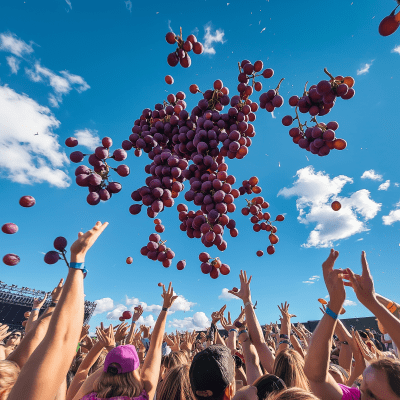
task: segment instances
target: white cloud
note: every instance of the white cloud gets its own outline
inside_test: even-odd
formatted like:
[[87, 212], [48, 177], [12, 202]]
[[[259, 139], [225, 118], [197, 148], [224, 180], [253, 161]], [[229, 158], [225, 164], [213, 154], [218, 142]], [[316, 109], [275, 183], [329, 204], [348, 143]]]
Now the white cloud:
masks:
[[326, 294], [325, 299], [328, 299], [329, 297], [329, 295], [327, 295]]
[[[365, 222], [374, 218], [381, 207], [381, 204], [374, 202], [370, 197], [370, 192], [365, 189], [360, 190], [354, 193], [348, 198], [343, 198], [337, 197], [346, 183], [353, 183], [352, 179], [346, 176], [342, 175], [330, 179], [329, 175], [322, 172], [315, 172], [312, 166], [297, 170], [297, 179], [291, 188], [284, 188], [279, 191], [278, 196], [282, 195], [287, 198], [297, 195], [296, 205], [299, 212], [298, 218], [299, 222], [306, 225], [315, 223], [315, 227], [309, 236], [307, 242], [302, 246], [307, 247], [332, 247], [334, 241], [347, 238], [357, 233], [369, 230]], [[338, 212], [332, 210], [331, 206], [332, 200], [339, 200], [342, 206]], [[305, 282], [309, 284], [310, 280]], [[364, 221], [360, 220], [362, 217]]]
[[19, 70], [20, 60], [13, 56], [10, 56], [6, 57], [7, 62], [10, 67], [11, 71], [11, 73], [16, 74], [17, 74], [18, 70]]
[[70, 186], [70, 177], [62, 170], [69, 161], [58, 142], [58, 137], [52, 130], [59, 127], [60, 123], [47, 107], [42, 106], [26, 95], [19, 94], [6, 86], [0, 86], [0, 155], [0, 168], [2, 176], [22, 184], [29, 184], [47, 182], [54, 186], [64, 188]]
[[52, 106], [58, 107], [62, 100], [62, 96], [68, 94], [73, 88], [80, 93], [90, 88], [83, 78], [77, 75], [70, 74], [68, 71], [60, 71], [61, 75], [58, 75], [49, 69], [40, 65], [40, 61], [36, 61], [32, 69], [28, 68], [24, 68], [28, 77], [34, 82], [45, 82], [54, 89], [54, 93], [49, 95], [49, 101]]
[[[186, 312], [187, 311], [191, 311], [191, 307], [197, 303], [190, 302], [181, 295], [180, 294], [173, 304], [170, 309], [170, 313], [178, 311], [182, 311]], [[174, 293], [175, 295], [177, 294], [175, 293]]]
[[381, 184], [378, 188], [378, 190], [381, 190], [385, 191], [389, 188], [390, 184], [390, 180], [386, 180], [385, 182]]
[[126, 0], [125, 2], [126, 8], [131, 14], [132, 11], [132, 1], [130, 0]]
[[101, 298], [103, 299], [95, 300], [95, 302], [97, 305], [93, 314], [94, 315], [100, 314], [113, 309], [114, 307], [114, 303], [112, 299], [110, 298]]
[[364, 75], [368, 73], [370, 68], [372, 64], [372, 60], [370, 64], [366, 63], [359, 69], [357, 71], [357, 75]]
[[34, 51], [32, 47], [32, 41], [29, 45], [24, 41], [18, 38], [15, 34], [11, 33], [2, 33], [0, 36], [0, 50], [4, 51], [9, 52], [19, 57], [22, 57], [26, 55], [30, 54]]
[[396, 205], [397, 209], [390, 211], [389, 215], [385, 216], [382, 217], [384, 226], [385, 225], [391, 225], [396, 222], [400, 221], [400, 200]]
[[222, 30], [217, 29], [213, 35], [211, 32], [211, 26], [207, 24], [204, 28], [205, 30], [205, 34], [203, 40], [204, 53], [207, 54], [215, 54], [216, 52], [213, 46], [213, 43], [221, 43], [221, 44], [225, 43], [224, 38], [224, 31]]
[[95, 150], [95, 148], [101, 145], [100, 139], [98, 135], [96, 130], [84, 129], [82, 130], [76, 130], [74, 133], [73, 137], [75, 137], [78, 141], [79, 145], [80, 145], [84, 146], [93, 151]]
[[128, 310], [127, 306], [122, 304], [118, 304], [114, 309], [107, 314], [107, 319], [115, 320], [119, 319], [124, 311]]
[[396, 187], [399, 187], [400, 185], [400, 184], [396, 182], [397, 183], [394, 183], [395, 188]]
[[155, 317], [151, 314], [145, 317], [142, 316], [138, 318], [137, 324], [138, 326], [142, 325], [149, 326], [152, 328], [154, 328], [156, 321], [154, 318]]
[[223, 287], [222, 292], [218, 297], [218, 299], [223, 299], [228, 300], [235, 299], [239, 299], [238, 297], [228, 292], [229, 289]]
[[377, 181], [382, 181], [383, 179], [382, 175], [378, 174], [372, 169], [366, 171], [362, 174], [361, 179], [369, 179]]
[[357, 303], [351, 300], [345, 299], [347, 300], [345, 300], [343, 305], [346, 306], [356, 306], [357, 304]]
[[71, 9], [72, 9], [72, 5], [70, 0], [65, 0], [67, 4], [70, 8]]
[[302, 281], [302, 283], [309, 284], [309, 285], [319, 281], [320, 277], [320, 276], [315, 275], [311, 277], [306, 281]]
[[204, 312], [197, 312], [193, 314], [193, 317], [187, 317], [183, 319], [179, 320], [180, 319], [174, 319], [168, 322], [168, 326], [180, 330], [202, 330], [207, 328], [210, 326], [210, 322], [208, 318]]
[[394, 49], [393, 48], [391, 52], [394, 52], [400, 54], [400, 45], [396, 46]]

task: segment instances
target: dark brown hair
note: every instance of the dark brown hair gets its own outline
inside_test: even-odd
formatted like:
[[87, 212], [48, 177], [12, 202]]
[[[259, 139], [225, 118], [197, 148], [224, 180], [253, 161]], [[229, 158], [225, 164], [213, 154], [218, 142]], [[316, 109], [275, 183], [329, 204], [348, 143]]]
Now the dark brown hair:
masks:
[[383, 371], [386, 375], [388, 380], [389, 385], [393, 392], [398, 396], [400, 396], [400, 361], [387, 358], [383, 358], [370, 364], [370, 366], [379, 371]]
[[272, 374], [267, 374], [260, 377], [254, 382], [252, 386], [256, 387], [258, 400], [264, 400], [272, 393], [279, 392], [286, 389], [286, 385], [283, 380], [276, 376]]

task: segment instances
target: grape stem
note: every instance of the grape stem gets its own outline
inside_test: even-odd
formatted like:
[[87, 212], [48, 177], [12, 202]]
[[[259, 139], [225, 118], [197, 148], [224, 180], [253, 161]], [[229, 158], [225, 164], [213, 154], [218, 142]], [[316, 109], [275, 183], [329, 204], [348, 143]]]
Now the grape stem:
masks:
[[61, 254], [63, 258], [66, 263], [67, 267], [69, 267], [69, 264], [66, 258], [66, 250], [64, 249], [61, 253]]
[[307, 81], [304, 87], [303, 95], [305, 95], [303, 96], [307, 95], [307, 89], [308, 81]]
[[279, 91], [279, 89], [281, 84], [285, 78], [282, 78], [279, 82], [275, 90], [276, 90], [277, 94]]
[[327, 69], [328, 68], [324, 68], [324, 72], [333, 80], [335, 80], [335, 78], [331, 75]]

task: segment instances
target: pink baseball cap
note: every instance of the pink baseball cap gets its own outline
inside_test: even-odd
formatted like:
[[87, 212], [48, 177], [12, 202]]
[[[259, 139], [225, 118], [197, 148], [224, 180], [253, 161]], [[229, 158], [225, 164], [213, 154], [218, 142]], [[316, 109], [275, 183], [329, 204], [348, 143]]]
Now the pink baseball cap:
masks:
[[137, 369], [140, 365], [139, 357], [134, 346], [132, 345], [124, 345], [113, 348], [107, 355], [105, 359], [103, 372], [106, 372], [110, 364], [117, 363], [119, 367], [117, 366], [119, 374], [131, 372]]

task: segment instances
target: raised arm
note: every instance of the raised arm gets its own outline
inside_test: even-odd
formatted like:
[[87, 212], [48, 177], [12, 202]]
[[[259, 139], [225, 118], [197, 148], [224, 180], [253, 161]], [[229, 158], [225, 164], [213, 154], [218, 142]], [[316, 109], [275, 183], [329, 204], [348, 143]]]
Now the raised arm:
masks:
[[31, 311], [25, 327], [25, 332], [27, 333], [32, 329], [33, 325], [33, 324], [38, 318], [40, 310], [44, 304], [47, 298], [47, 293], [46, 293], [43, 299], [39, 300], [38, 298], [34, 298], [32, 310]]
[[[80, 330], [84, 315], [83, 271], [73, 268], [69, 268], [68, 275], [58, 304], [55, 310], [45, 337], [24, 366], [7, 400], [53, 400], [67, 373], [76, 351], [76, 347], [79, 340]], [[84, 234], [80, 232], [77, 240], [71, 245], [71, 262], [83, 263], [87, 252], [108, 224], [97, 222], [93, 228]]]
[[[26, 335], [20, 344], [7, 358], [7, 360], [16, 362], [21, 369], [25, 364], [46, 335], [55, 306], [57, 305], [62, 292], [64, 279], [61, 279], [59, 283], [53, 291], [52, 290], [51, 297], [52, 301], [48, 307], [38, 320], [32, 322], [30, 330]], [[44, 305], [39, 303], [38, 307]], [[47, 297], [46, 295], [43, 304]]]
[[278, 307], [282, 315], [281, 319], [280, 317], [281, 322], [280, 337], [279, 335], [278, 349], [276, 353], [276, 357], [279, 352], [289, 348], [290, 342], [290, 330], [291, 324], [290, 320], [291, 316], [289, 313], [289, 303], [288, 305], [286, 301], [284, 305], [281, 302], [281, 306], [280, 308], [278, 304]]
[[255, 347], [251, 343], [249, 336], [246, 330], [244, 328], [239, 335], [239, 342], [241, 343], [245, 360], [246, 370], [246, 378], [248, 385], [252, 385], [262, 374], [259, 365], [259, 359]]
[[249, 335], [256, 349], [262, 365], [268, 373], [272, 373], [275, 358], [269, 349], [265, 341], [261, 327], [255, 313], [251, 299], [250, 283], [252, 276], [248, 280], [246, 271], [241, 271], [239, 276], [240, 278], [241, 287], [239, 291], [230, 291], [228, 292], [242, 299], [244, 306], [247, 326], [248, 326]]
[[149, 349], [142, 368], [141, 375], [144, 385], [144, 387], [150, 399], [154, 398], [155, 391], [157, 386], [161, 363], [162, 347], [163, 338], [167, 316], [167, 312], [177, 298], [179, 296], [174, 296], [172, 285], [170, 283], [167, 291], [163, 284], [163, 307], [157, 319], [152, 335]]
[[324, 278], [326, 286], [330, 295], [330, 301], [328, 305], [327, 311], [330, 315], [324, 314], [313, 334], [305, 360], [304, 372], [309, 380], [311, 386], [312, 392], [323, 400], [342, 400], [342, 391], [328, 371], [329, 367], [331, 344], [332, 337], [335, 329], [337, 317], [341, 310], [345, 299], [345, 291], [344, 284], [342, 280], [342, 271], [333, 269], [336, 260], [339, 254], [336, 250], [331, 249], [329, 257], [322, 265]]
[[348, 278], [349, 282], [345, 282], [346, 286], [351, 286], [354, 290], [359, 301], [370, 311], [374, 314], [385, 328], [396, 346], [400, 347], [400, 322], [378, 299], [375, 292], [373, 280], [366, 257], [366, 253], [363, 251], [361, 256], [362, 270], [362, 274], [361, 276], [354, 273], [351, 269], [347, 269], [346, 279]]

